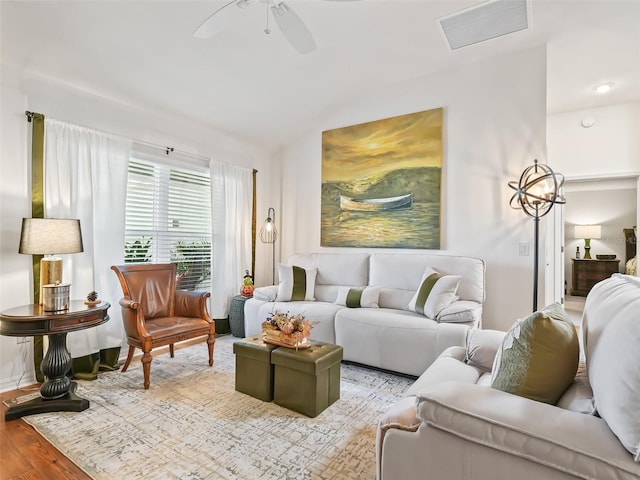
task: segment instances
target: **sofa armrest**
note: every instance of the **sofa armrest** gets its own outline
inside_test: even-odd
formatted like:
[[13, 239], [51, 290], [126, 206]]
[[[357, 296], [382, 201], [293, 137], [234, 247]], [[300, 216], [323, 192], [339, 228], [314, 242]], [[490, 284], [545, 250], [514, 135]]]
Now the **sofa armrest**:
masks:
[[454, 380], [458, 382], [472, 383], [476, 383], [480, 376], [480, 371], [476, 368], [464, 363], [465, 347], [455, 346], [447, 349], [433, 362], [405, 393], [405, 395], [417, 395], [423, 388], [449, 381]]
[[268, 286], [260, 287], [254, 289], [253, 296], [257, 300], [265, 302], [271, 302], [275, 301], [277, 295], [278, 289], [278, 285], [272, 285]]
[[485, 372], [489, 372], [492, 370], [495, 357], [503, 342], [505, 335], [504, 331], [477, 329], [470, 329], [467, 334], [467, 341], [466, 354], [464, 360], [467, 364], [480, 369]]
[[[385, 435], [389, 429], [397, 429], [405, 431], [416, 432], [422, 422], [416, 417], [416, 401], [415, 396], [408, 396], [399, 400], [392, 405], [381, 419], [378, 424], [376, 436], [376, 458], [380, 459], [382, 455], [382, 449]], [[380, 461], [376, 461], [376, 478], [381, 479], [380, 465]]]
[[418, 417], [428, 425], [473, 442], [559, 470], [583, 479], [598, 480], [605, 478], [620, 480], [637, 480], [640, 473], [640, 464], [636, 463], [608, 427], [605, 421], [597, 417], [568, 411], [548, 404], [534, 401], [487, 387], [455, 382], [446, 382], [423, 387], [418, 394], [417, 403]]
[[463, 300], [458, 300], [453, 302], [438, 313], [436, 321], [440, 323], [469, 323], [473, 322], [480, 323], [482, 312], [482, 305], [475, 301]]

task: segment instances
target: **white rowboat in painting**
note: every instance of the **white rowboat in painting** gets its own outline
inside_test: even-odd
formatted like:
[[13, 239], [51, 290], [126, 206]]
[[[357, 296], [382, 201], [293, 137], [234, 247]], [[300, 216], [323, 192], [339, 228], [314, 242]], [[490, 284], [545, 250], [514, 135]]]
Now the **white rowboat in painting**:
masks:
[[411, 208], [413, 199], [412, 193], [392, 197], [361, 199], [356, 199], [342, 195], [340, 195], [340, 209], [346, 211], [384, 211]]

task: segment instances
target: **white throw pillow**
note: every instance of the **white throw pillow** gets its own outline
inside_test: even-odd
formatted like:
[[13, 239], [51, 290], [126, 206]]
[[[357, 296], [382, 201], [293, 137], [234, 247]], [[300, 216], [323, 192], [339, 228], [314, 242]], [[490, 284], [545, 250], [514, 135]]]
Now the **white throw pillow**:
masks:
[[408, 309], [424, 315], [429, 318], [435, 320], [438, 314], [445, 308], [457, 299], [457, 290], [462, 277], [458, 275], [448, 275], [440, 274], [428, 266], [423, 275], [418, 288], [415, 294], [409, 304]]
[[338, 295], [334, 304], [346, 306], [350, 308], [378, 308], [379, 287], [352, 288], [346, 287], [340, 287], [338, 291]]
[[278, 273], [280, 281], [278, 288], [278, 292], [275, 301], [277, 302], [300, 301], [314, 301], [315, 280], [317, 273], [317, 268], [306, 269], [302, 267], [278, 264]]

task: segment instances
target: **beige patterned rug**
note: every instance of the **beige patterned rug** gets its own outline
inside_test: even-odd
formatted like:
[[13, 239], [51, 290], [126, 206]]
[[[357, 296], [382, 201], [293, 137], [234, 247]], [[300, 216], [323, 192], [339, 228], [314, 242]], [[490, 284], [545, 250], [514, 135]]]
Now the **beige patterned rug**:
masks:
[[78, 393], [90, 400], [90, 408], [81, 413], [63, 412], [35, 415], [23, 418], [65, 455], [95, 479], [113, 480], [162, 479], [200, 480], [209, 479], [375, 479], [375, 432], [378, 419], [413, 381], [406, 378], [351, 365], [341, 365], [341, 398], [314, 419], [235, 391], [233, 342], [238, 339], [228, 336], [216, 340], [214, 367], [206, 366], [206, 347], [204, 343], [177, 350], [173, 360], [168, 354], [155, 356], [152, 365], [150, 390], [144, 391], [140, 361], [134, 362], [126, 373], [114, 372], [101, 374], [97, 381], [79, 381]]

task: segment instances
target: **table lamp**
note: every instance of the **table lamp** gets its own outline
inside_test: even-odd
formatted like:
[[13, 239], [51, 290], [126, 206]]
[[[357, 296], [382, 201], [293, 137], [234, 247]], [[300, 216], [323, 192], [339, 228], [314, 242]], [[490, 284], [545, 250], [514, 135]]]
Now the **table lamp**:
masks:
[[19, 250], [20, 254], [44, 255], [40, 262], [40, 273], [39, 302], [43, 305], [43, 285], [55, 284], [62, 281], [62, 258], [55, 255], [83, 252], [83, 246], [80, 223], [78, 219], [28, 218], [23, 218]]
[[590, 239], [601, 239], [601, 225], [575, 225], [574, 237], [577, 239], [584, 239], [584, 248], [585, 252], [583, 258], [586, 259], [591, 259], [590, 250]]

